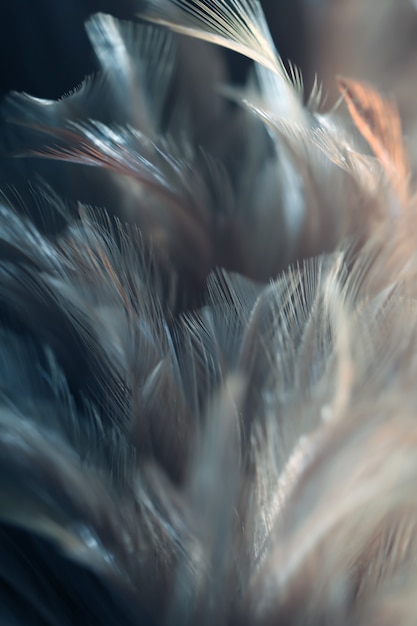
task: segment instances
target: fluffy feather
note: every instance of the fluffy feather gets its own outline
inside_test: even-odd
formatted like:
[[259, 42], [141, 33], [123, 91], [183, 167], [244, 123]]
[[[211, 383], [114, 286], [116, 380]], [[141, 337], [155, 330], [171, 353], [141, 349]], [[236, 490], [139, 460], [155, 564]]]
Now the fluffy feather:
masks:
[[[0, 488], [2, 612], [5, 623], [78, 623], [90, 619], [97, 624], [406, 624], [415, 622], [416, 548], [417, 289], [416, 206], [413, 175], [395, 105], [365, 84], [342, 78], [338, 83], [354, 125], [346, 127], [335, 111], [317, 111], [315, 96], [304, 106], [297, 73], [288, 73], [271, 43], [259, 5], [255, 2], [151, 2], [144, 16], [159, 26], [133, 26], [99, 14], [86, 26], [104, 73], [59, 102], [45, 102], [13, 94], [3, 106], [3, 137], [18, 159], [3, 158], [3, 177], [17, 187], [2, 199], [0, 238]], [[225, 71], [213, 43], [241, 52], [261, 66], [241, 91], [223, 86]], [[47, 180], [41, 205], [22, 185], [26, 170]], [[208, 72], [200, 74], [190, 55], [203, 59]]]

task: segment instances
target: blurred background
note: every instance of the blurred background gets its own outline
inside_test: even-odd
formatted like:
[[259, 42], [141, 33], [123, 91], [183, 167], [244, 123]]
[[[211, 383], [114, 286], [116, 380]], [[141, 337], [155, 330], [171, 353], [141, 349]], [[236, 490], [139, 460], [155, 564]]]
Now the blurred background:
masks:
[[[137, 12], [141, 5], [139, 0], [3, 0], [0, 4], [0, 96], [11, 90], [25, 91], [38, 97], [57, 98], [75, 87], [84, 77], [98, 69], [94, 55], [86, 35], [83, 25], [88, 16], [96, 12], [107, 12], [117, 17], [129, 19]], [[283, 59], [289, 59], [308, 73], [308, 52], [305, 5], [303, 0], [263, 0], [264, 10]], [[237, 54], [230, 57], [232, 77], [240, 81], [245, 74], [246, 64]]]
[[[417, 16], [416, 3], [411, 0], [263, 0], [262, 4], [277, 47], [284, 60], [289, 59], [302, 70], [307, 92], [313, 81], [316, 73], [323, 84], [331, 102], [336, 96], [335, 74], [340, 73], [372, 82], [375, 87], [396, 97], [402, 115], [408, 125], [413, 123], [417, 100], [415, 81], [417, 77]], [[121, 18], [131, 18], [147, 0], [3, 0], [0, 4], [0, 97], [11, 90], [25, 91], [38, 97], [57, 98], [77, 86], [85, 76], [97, 70], [97, 63], [83, 26], [88, 16], [98, 11], [110, 13]], [[247, 66], [246, 62], [237, 55], [230, 55], [231, 79], [243, 80]]]

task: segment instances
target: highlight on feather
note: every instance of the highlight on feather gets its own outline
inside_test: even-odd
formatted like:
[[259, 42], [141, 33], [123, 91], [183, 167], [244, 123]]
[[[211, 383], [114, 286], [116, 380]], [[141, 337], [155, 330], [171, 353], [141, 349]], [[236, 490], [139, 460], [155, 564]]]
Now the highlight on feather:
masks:
[[168, 3], [158, 0], [151, 0], [142, 16], [150, 22], [166, 26], [175, 32], [215, 44], [242, 54], [275, 75], [275, 89], [293, 114], [300, 106], [301, 80], [290, 63], [290, 74], [276, 50], [267, 26], [261, 6], [257, 0], [228, 0], [202, 2], [193, 0], [178, 0]]
[[215, 2], [211, 0], [205, 2], [198, 0], [174, 0], [168, 3], [158, 0], [150, 0], [144, 14], [147, 20], [166, 26], [180, 33], [208, 41], [209, 43], [218, 44], [245, 55], [275, 72], [281, 73], [283, 66], [277, 54], [260, 5], [256, 0], [244, 0], [240, 2], [236, 0]]
[[[407, 624], [415, 622], [416, 555], [417, 267], [415, 191], [396, 106], [363, 83], [340, 78], [339, 86], [355, 127], [349, 127], [335, 109], [322, 111], [313, 98], [304, 106], [297, 71], [290, 79], [272, 43], [259, 4], [254, 1], [150, 0], [144, 15], [153, 25], [131, 25], [101, 14], [90, 19], [86, 26], [103, 73], [57, 103], [13, 95], [2, 106], [3, 119], [21, 123], [2, 127], [6, 145], [21, 158], [1, 157], [2, 174], [15, 188], [0, 197], [0, 623], [205, 624], [256, 626], [275, 624]], [[212, 43], [240, 52], [256, 63], [246, 87], [227, 86], [221, 58]], [[31, 186], [41, 177], [46, 179], [34, 199]], [[32, 193], [25, 196], [26, 177]]]

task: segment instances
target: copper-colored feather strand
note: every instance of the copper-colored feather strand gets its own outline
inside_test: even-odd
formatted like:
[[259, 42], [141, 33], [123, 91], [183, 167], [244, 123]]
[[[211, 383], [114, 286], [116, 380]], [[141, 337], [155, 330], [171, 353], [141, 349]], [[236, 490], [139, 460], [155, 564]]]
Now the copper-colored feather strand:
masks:
[[403, 207], [407, 208], [409, 197], [409, 166], [403, 140], [401, 120], [395, 104], [386, 100], [370, 86], [340, 77], [338, 81], [339, 88], [347, 105], [350, 114], [359, 131], [366, 140], [384, 169], [396, 192]]

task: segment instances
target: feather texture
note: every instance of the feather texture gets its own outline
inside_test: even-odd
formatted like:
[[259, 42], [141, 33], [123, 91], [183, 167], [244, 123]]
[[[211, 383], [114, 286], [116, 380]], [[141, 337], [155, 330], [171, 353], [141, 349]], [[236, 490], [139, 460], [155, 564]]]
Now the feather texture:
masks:
[[[151, 0], [143, 15], [153, 25], [130, 25], [101, 14], [90, 19], [86, 26], [103, 73], [57, 103], [13, 95], [3, 104], [2, 133], [7, 151], [2, 154], [3, 178], [15, 186], [0, 198], [0, 614], [5, 623], [173, 624], [396, 624], [415, 623], [416, 547], [417, 265], [414, 175], [397, 108], [376, 90], [351, 78], [338, 81], [352, 124], [334, 109], [323, 111], [314, 92], [304, 105], [297, 71], [288, 72], [273, 45], [258, 2]], [[246, 87], [225, 86], [227, 73], [214, 44], [244, 54], [257, 65]], [[47, 179], [34, 196], [33, 187], [40, 177]]]

